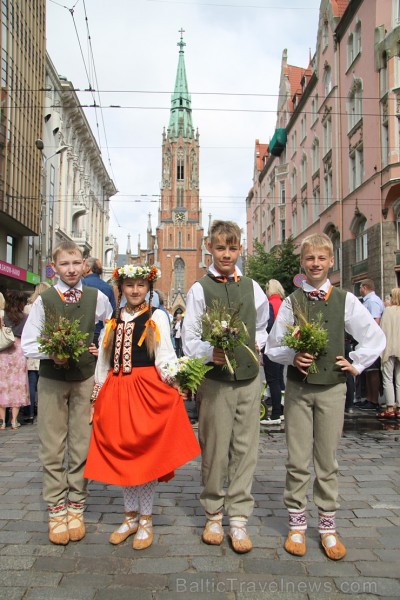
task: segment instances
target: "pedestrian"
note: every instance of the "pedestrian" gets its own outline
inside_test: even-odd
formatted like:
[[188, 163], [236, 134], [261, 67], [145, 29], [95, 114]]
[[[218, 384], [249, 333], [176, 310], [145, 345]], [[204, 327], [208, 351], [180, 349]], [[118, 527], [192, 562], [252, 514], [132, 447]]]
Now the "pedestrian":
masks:
[[[288, 453], [284, 502], [288, 510], [289, 522], [289, 532], [284, 545], [287, 552], [301, 556], [305, 555], [307, 520], [306, 514], [307, 492], [310, 479], [309, 463], [312, 455], [315, 469], [313, 496], [319, 512], [318, 529], [322, 546], [328, 558], [338, 560], [345, 556], [346, 550], [336, 531], [335, 517], [338, 505], [338, 465], [336, 457], [337, 448], [343, 428], [347, 372], [357, 375], [373, 362], [385, 346], [385, 336], [366, 309], [353, 294], [332, 286], [328, 278], [328, 273], [334, 263], [332, 242], [326, 234], [313, 234], [303, 239], [300, 250], [300, 264], [306, 276], [302, 286], [287, 298], [282, 305], [268, 339], [266, 351], [270, 359], [288, 365], [285, 399], [285, 425]], [[299, 314], [299, 306], [311, 321], [319, 318], [328, 332], [328, 346], [317, 358], [306, 352], [297, 352], [281, 343], [289, 325], [295, 324], [294, 311]], [[358, 341], [354, 351], [350, 352], [351, 364], [344, 356], [344, 335], [345, 330]], [[307, 372], [315, 359], [318, 371]]]
[[386, 338], [386, 346], [381, 358], [382, 365], [383, 387], [386, 404], [386, 409], [382, 409], [376, 416], [381, 419], [393, 419], [400, 417], [400, 341], [399, 337], [400, 327], [400, 287], [392, 288], [391, 295], [391, 301], [390, 305], [386, 307], [381, 320], [381, 326]]
[[[116, 306], [115, 294], [112, 286], [101, 278], [103, 271], [101, 263], [99, 259], [94, 257], [88, 257], [86, 260], [86, 265], [83, 283], [86, 286], [97, 288], [104, 293], [110, 302], [113, 311], [115, 310]], [[99, 335], [104, 326], [103, 322], [100, 321], [96, 324], [93, 342], [97, 347], [98, 345]]]
[[[78, 541], [86, 535], [83, 515], [87, 493], [87, 482], [84, 478], [83, 472], [88, 450], [91, 430], [90, 423], [90, 396], [92, 392], [97, 349], [93, 343], [95, 324], [100, 321], [104, 322], [113, 314], [109, 300], [100, 290], [81, 285], [85, 264], [80, 248], [73, 242], [66, 241], [59, 244], [54, 250], [52, 265], [59, 278], [57, 284], [41, 294], [32, 305], [22, 337], [22, 346], [26, 357], [40, 359], [38, 391], [38, 418], [39, 456], [43, 466], [43, 497], [48, 506], [49, 518], [49, 540], [55, 544], [67, 545], [69, 541]], [[86, 340], [87, 350], [75, 362], [40, 353], [38, 339], [46, 317], [51, 315], [62, 316], [72, 320], [79, 319], [81, 331], [89, 334]]]
[[24, 307], [26, 303], [26, 297], [23, 291], [16, 290], [8, 290], [5, 294], [4, 311], [0, 309], [0, 318], [1, 326], [10, 327], [14, 335], [15, 339], [14, 343], [6, 349], [0, 352], [0, 430], [6, 429], [6, 408], [11, 409], [11, 430], [17, 430], [20, 426], [18, 415], [21, 407], [29, 406], [29, 392], [27, 368], [27, 363], [21, 348], [21, 336], [26, 322], [27, 316], [24, 312]]
[[269, 311], [268, 301], [261, 287], [250, 278], [243, 276], [236, 264], [242, 251], [240, 227], [234, 222], [217, 220], [211, 224], [207, 247], [213, 258], [207, 274], [194, 284], [188, 292], [184, 323], [182, 332], [184, 353], [191, 358], [198, 357], [213, 366], [197, 391], [197, 398], [199, 414], [199, 439], [202, 452], [202, 480], [203, 486], [200, 501], [205, 511], [206, 521], [202, 539], [206, 544], [220, 545], [225, 537], [222, 524], [223, 512], [227, 513], [230, 523], [229, 535], [235, 552], [243, 553], [252, 550], [252, 543], [247, 530], [247, 523], [254, 505], [251, 489], [258, 451], [260, 399], [260, 385], [259, 366], [244, 347], [235, 348], [236, 367], [232, 375], [224, 366], [226, 362], [224, 351], [202, 340], [199, 324], [202, 316], [212, 305], [214, 300], [218, 300], [227, 308], [234, 307], [239, 310], [239, 317], [246, 325], [249, 337], [248, 345], [254, 352], [265, 346]]
[[[24, 409], [24, 414], [25, 416], [24, 421], [33, 425], [35, 414], [37, 411], [36, 403], [37, 391], [37, 387], [39, 376], [40, 359], [27, 358], [28, 377], [29, 387], [30, 405]], [[24, 308], [24, 313], [28, 316], [34, 302], [37, 298], [44, 290], [49, 288], [51, 286], [46, 282], [40, 282], [36, 286], [34, 291], [28, 299], [27, 303]]]
[[[263, 365], [266, 382], [269, 387], [272, 407], [271, 416], [259, 422], [264, 425], [280, 425], [284, 419], [282, 403], [282, 393], [285, 389], [284, 376], [284, 365], [279, 364], [269, 359], [262, 348]], [[277, 315], [280, 307], [285, 296], [284, 290], [280, 282], [275, 279], [270, 279], [266, 286], [266, 292], [269, 303], [269, 319], [267, 328], [267, 332], [270, 332]]]
[[[371, 410], [378, 414], [379, 410], [379, 398], [382, 386], [381, 371], [381, 361], [379, 355], [375, 362], [367, 367], [364, 374], [366, 390], [366, 401], [358, 403], [357, 408], [361, 410]], [[385, 307], [383, 302], [379, 296], [375, 293], [375, 286], [372, 279], [363, 279], [360, 285], [360, 293], [363, 300], [363, 304], [370, 313], [379, 326], [381, 319]]]
[[[115, 318], [107, 324], [105, 334], [101, 336], [99, 356], [95, 376], [95, 386], [92, 397], [92, 405], [94, 410], [93, 431], [85, 473], [87, 478], [123, 487], [125, 518], [121, 526], [111, 534], [109, 542], [118, 545], [134, 533], [133, 548], [139, 550], [149, 547], [153, 541], [152, 513], [153, 501], [157, 481], [169, 481], [174, 475], [174, 470], [194, 458], [201, 452], [187, 416], [180, 392], [162, 381], [160, 374], [162, 366], [177, 364], [177, 358], [171, 344], [169, 318], [161, 309], [152, 309], [153, 282], [158, 279], [160, 272], [155, 266], [126, 266], [114, 270], [114, 278], [119, 290], [119, 297], [124, 294], [127, 302], [124, 308], [117, 309]], [[150, 290], [149, 301], [144, 300]]]
[[173, 329], [175, 344], [175, 351], [178, 358], [183, 357], [182, 340], [182, 328], [183, 322], [182, 313], [177, 313], [175, 322], [173, 325]]

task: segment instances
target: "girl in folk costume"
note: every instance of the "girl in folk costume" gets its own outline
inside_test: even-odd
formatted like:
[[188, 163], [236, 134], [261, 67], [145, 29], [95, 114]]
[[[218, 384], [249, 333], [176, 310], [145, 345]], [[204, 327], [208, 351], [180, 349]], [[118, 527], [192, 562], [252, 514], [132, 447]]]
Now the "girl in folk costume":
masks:
[[[161, 310], [152, 308], [153, 282], [160, 278], [160, 271], [154, 266], [139, 266], [127, 265], [114, 271], [113, 278], [119, 288], [118, 307], [123, 294], [127, 301], [125, 308], [117, 308], [115, 317], [107, 322], [99, 343], [100, 350], [95, 375], [95, 385], [92, 397], [93, 409], [93, 430], [84, 477], [123, 487], [125, 519], [121, 526], [111, 534], [109, 542], [117, 545], [134, 533], [133, 548], [140, 550], [149, 547], [153, 542], [152, 507], [157, 481], [167, 481], [174, 476], [174, 470], [200, 454], [200, 448], [191, 426], [179, 391], [163, 382], [161, 378], [161, 367], [167, 363], [174, 364], [178, 361], [170, 339], [170, 326], [166, 314]], [[148, 290], [150, 294], [148, 305], [145, 300]]]

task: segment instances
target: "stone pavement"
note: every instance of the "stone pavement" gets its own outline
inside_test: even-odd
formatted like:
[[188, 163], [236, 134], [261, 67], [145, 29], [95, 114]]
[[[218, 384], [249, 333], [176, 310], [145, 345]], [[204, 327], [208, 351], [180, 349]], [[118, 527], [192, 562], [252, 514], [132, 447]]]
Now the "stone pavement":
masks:
[[140, 552], [132, 550], [130, 539], [116, 548], [108, 543], [108, 535], [120, 521], [123, 510], [121, 489], [109, 486], [91, 483], [86, 518], [88, 533], [83, 541], [63, 547], [48, 543], [45, 506], [41, 498], [41, 474], [37, 454], [37, 425], [21, 427], [19, 431], [0, 431], [0, 598], [10, 600], [161, 600], [211, 597], [232, 600], [285, 599], [400, 598], [400, 459], [398, 431], [365, 431], [362, 427], [349, 424], [358, 431], [345, 431], [339, 450], [341, 507], [338, 517], [338, 527], [348, 549], [348, 556], [338, 564], [327, 560], [320, 549], [316, 529], [316, 511], [311, 502], [307, 554], [302, 559], [288, 555], [282, 548], [287, 529], [286, 513], [282, 501], [284, 479], [285, 443], [282, 431], [262, 432], [254, 489], [256, 504], [250, 527], [255, 548], [250, 554], [240, 556], [234, 553], [225, 539], [221, 547], [206, 546], [199, 540], [204, 518], [198, 501], [200, 461], [194, 461], [178, 471], [176, 477], [167, 484], [159, 484], [154, 510], [155, 542], [151, 548]]

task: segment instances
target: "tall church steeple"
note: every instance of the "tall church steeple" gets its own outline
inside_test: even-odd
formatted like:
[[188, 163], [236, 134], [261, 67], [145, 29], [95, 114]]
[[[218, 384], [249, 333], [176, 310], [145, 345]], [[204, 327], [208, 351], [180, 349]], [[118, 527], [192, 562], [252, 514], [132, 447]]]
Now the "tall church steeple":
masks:
[[199, 193], [199, 135], [193, 126], [192, 120], [191, 97], [189, 93], [186, 73], [183, 36], [184, 30], [180, 28], [179, 53], [174, 92], [171, 97], [171, 105], [168, 129], [162, 133], [162, 173], [159, 221], [156, 231], [156, 241], [158, 248], [159, 265], [163, 274], [159, 287], [167, 296], [169, 307], [184, 309], [185, 296], [189, 288], [203, 273], [202, 254], [201, 250], [203, 234]]
[[169, 126], [169, 134], [173, 137], [177, 137], [181, 134], [184, 138], [193, 138], [194, 132], [192, 122], [191, 99], [188, 89], [184, 57], [184, 47], [186, 44], [183, 40], [183, 35], [184, 31], [181, 27], [180, 33], [180, 41], [176, 44], [180, 47], [177, 72], [174, 91], [171, 97], [171, 108]]

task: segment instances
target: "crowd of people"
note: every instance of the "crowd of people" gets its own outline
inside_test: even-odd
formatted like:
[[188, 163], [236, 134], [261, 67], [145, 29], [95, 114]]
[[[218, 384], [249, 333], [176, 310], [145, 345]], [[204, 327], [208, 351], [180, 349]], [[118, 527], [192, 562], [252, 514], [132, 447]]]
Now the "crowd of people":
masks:
[[[99, 259], [84, 259], [78, 245], [65, 241], [55, 248], [52, 265], [58, 277], [56, 285], [40, 284], [28, 301], [22, 292], [8, 291], [0, 301], [0, 326], [11, 328], [16, 341], [0, 353], [0, 367], [7, 376], [0, 379], [0, 429], [6, 429], [8, 408], [12, 430], [19, 427], [18, 413], [23, 406], [27, 423], [34, 420], [37, 405], [40, 461], [43, 467], [43, 497], [48, 507], [49, 540], [58, 546], [81, 540], [86, 534], [84, 515], [89, 479], [123, 487], [124, 521], [109, 537], [110, 544], [120, 544], [133, 535], [133, 549], [142, 550], [153, 544], [153, 499], [158, 482], [170, 480], [179, 467], [201, 454], [202, 489], [199, 500], [204, 510], [203, 543], [220, 546], [225, 536], [223, 521], [225, 514], [229, 520], [228, 537], [235, 553], [248, 553], [253, 546], [247, 525], [253, 510], [252, 486], [258, 451], [260, 400], [260, 363], [270, 390], [272, 411], [262, 424], [269, 425], [284, 423], [288, 454], [283, 502], [288, 510], [288, 533], [284, 546], [288, 553], [302, 557], [306, 552], [307, 492], [311, 476], [309, 465], [312, 456], [315, 472], [312, 497], [318, 509], [318, 528], [322, 549], [330, 560], [342, 560], [347, 551], [336, 530], [336, 512], [339, 506], [337, 449], [346, 412], [353, 413], [354, 396], [366, 393], [365, 400], [356, 404], [362, 410], [376, 410], [379, 418], [393, 419], [400, 416], [400, 351], [397, 333], [400, 322], [400, 288], [393, 288], [387, 308], [375, 293], [372, 280], [363, 280], [360, 289], [362, 303], [355, 295], [332, 286], [327, 275], [335, 262], [330, 238], [322, 233], [304, 238], [300, 250], [300, 262], [305, 278], [300, 288], [287, 296], [280, 282], [271, 278], [264, 292], [257, 282], [244, 275], [236, 264], [242, 251], [240, 227], [232, 221], [213, 221], [206, 246], [213, 259], [208, 271], [188, 290], [185, 311], [172, 316], [164, 307], [162, 293], [155, 290], [160, 273], [155, 265], [125, 265], [114, 270], [111, 285], [101, 280], [102, 268]], [[83, 348], [75, 358], [45, 353], [38, 339], [48, 315], [79, 322]], [[245, 325], [246, 343], [236, 344], [229, 359], [225, 348], [208, 340], [198, 323], [218, 305], [225, 310], [235, 309], [236, 316]], [[210, 367], [195, 396], [198, 415], [198, 441], [183, 402], [188, 399], [187, 391], [165, 375], [165, 366], [175, 367], [182, 356], [199, 359]], [[330, 341], [319, 354], [295, 350], [284, 342], [289, 326], [296, 336], [300, 336], [302, 323], [321, 321]], [[286, 397], [283, 411], [281, 400], [283, 391]]]

